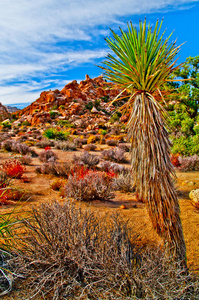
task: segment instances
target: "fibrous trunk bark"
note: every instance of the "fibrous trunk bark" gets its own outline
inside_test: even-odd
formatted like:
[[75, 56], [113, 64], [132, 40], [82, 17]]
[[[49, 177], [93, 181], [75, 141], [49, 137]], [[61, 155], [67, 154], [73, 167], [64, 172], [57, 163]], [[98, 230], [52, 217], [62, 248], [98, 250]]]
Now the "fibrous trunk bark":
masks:
[[183, 234], [178, 201], [176, 191], [174, 186], [173, 177], [175, 174], [174, 168], [170, 160], [170, 146], [171, 146], [166, 128], [161, 106], [155, 100], [152, 95], [143, 93], [136, 96], [128, 124], [129, 136], [131, 140], [132, 167], [132, 171], [135, 181], [137, 192], [147, 205], [149, 213], [153, 226], [157, 232], [164, 240], [166, 249], [175, 260], [180, 261], [185, 268], [187, 268], [186, 261], [186, 249]]

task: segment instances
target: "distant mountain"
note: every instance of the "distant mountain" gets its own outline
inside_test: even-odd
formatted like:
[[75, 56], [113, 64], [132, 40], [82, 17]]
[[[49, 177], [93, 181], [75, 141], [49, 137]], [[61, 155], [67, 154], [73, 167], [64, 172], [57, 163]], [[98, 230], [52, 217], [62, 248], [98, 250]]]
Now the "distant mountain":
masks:
[[30, 105], [31, 103], [32, 102], [28, 102], [26, 103], [17, 103], [6, 105], [7, 108], [15, 108], [19, 110], [20, 109], [22, 109]]
[[5, 106], [10, 113], [13, 113], [18, 111], [20, 109], [14, 106], [9, 106], [7, 105]]

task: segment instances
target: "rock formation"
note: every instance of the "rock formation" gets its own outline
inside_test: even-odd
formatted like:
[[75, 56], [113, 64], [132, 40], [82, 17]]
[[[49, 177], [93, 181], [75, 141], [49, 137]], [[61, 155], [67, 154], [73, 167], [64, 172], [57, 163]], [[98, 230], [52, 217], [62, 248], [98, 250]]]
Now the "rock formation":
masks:
[[4, 121], [5, 120], [10, 118], [10, 114], [6, 107], [0, 103], [0, 122]]
[[[37, 125], [44, 122], [50, 122], [51, 120], [49, 113], [55, 110], [58, 111], [58, 118], [68, 120], [74, 115], [77, 116], [86, 116], [87, 113], [93, 115], [93, 118], [97, 118], [98, 114], [101, 116], [103, 115], [110, 114], [114, 110], [114, 106], [109, 107], [109, 101], [113, 100], [121, 91], [112, 84], [104, 81], [102, 76], [97, 77], [92, 79], [86, 74], [86, 79], [79, 83], [75, 80], [67, 84], [61, 91], [57, 90], [53, 91], [46, 91], [42, 92], [39, 98], [27, 107], [18, 112], [18, 116], [24, 120], [27, 120], [32, 126]], [[106, 120], [106, 116], [104, 116], [105, 122]]]

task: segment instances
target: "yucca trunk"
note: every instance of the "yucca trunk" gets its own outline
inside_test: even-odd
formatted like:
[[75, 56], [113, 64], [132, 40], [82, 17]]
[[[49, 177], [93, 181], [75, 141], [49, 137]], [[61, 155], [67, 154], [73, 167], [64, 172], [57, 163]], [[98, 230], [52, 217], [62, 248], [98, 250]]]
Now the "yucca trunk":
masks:
[[129, 136], [131, 140], [132, 162], [132, 171], [135, 181], [137, 192], [147, 205], [149, 213], [153, 226], [157, 232], [164, 240], [166, 249], [171, 256], [178, 261], [182, 261], [183, 267], [187, 268], [186, 261], [186, 249], [183, 235], [182, 226], [179, 214], [179, 205], [173, 181], [173, 176], [175, 176], [175, 172], [170, 160], [170, 143], [164, 122], [164, 118], [161, 107], [150, 94], [143, 92], [136, 96], [132, 109], [131, 115], [128, 124]]

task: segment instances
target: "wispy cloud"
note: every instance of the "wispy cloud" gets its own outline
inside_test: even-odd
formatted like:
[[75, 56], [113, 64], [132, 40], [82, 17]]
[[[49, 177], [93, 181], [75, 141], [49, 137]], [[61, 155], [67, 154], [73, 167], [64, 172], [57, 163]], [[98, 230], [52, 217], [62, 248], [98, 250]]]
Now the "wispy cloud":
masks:
[[[120, 17], [148, 13], [175, 7], [185, 9], [188, 5], [198, 1], [182, 0], [139, 0], [141, 1], [133, 0], [103, 0], [96, 2], [92, 0], [72, 0], [68, 1], [64, 0], [36, 0], [32, 1], [24, 0], [0, 0], [1, 9], [0, 14], [0, 84], [1, 88], [0, 95], [0, 101], [4, 103], [29, 101], [33, 101], [38, 95], [34, 90], [28, 88], [28, 83], [32, 88], [32, 77], [37, 77], [38, 91], [45, 87], [44, 79], [47, 78], [50, 82], [50, 73], [57, 74], [62, 71], [62, 67], [66, 70], [79, 65], [94, 61], [105, 56], [106, 52], [105, 46], [95, 45], [95, 41], [100, 37], [108, 35], [108, 26], [113, 27], [121, 22]], [[56, 77], [52, 82], [56, 83]]]

